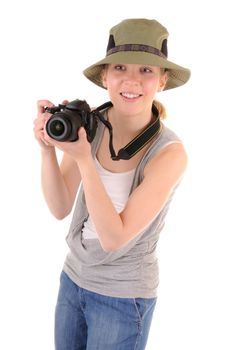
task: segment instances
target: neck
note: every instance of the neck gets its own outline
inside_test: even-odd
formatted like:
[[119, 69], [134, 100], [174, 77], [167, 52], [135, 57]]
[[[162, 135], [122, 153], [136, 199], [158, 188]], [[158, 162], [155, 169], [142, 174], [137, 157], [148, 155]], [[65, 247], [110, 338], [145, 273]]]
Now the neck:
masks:
[[116, 140], [123, 145], [127, 143], [136, 136], [148, 125], [149, 125], [152, 120], [153, 116], [151, 110], [149, 110], [145, 113], [130, 115], [124, 114], [118, 111], [113, 107], [108, 112], [108, 118], [113, 128], [114, 140]]

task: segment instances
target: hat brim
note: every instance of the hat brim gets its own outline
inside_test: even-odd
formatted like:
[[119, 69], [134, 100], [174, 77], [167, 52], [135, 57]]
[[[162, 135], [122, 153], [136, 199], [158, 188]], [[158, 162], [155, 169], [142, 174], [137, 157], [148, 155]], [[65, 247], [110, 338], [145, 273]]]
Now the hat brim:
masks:
[[169, 77], [166, 85], [164, 90], [172, 89], [173, 88], [178, 87], [184, 84], [189, 80], [191, 73], [189, 69], [185, 68], [174, 63], [166, 59], [156, 55], [150, 53], [144, 52], [132, 52], [134, 53], [124, 51], [115, 53], [106, 57], [102, 60], [84, 70], [83, 73], [88, 79], [100, 87], [105, 88], [102, 83], [102, 70], [105, 64], [142, 64], [148, 65], [155, 66], [168, 69], [169, 73]]

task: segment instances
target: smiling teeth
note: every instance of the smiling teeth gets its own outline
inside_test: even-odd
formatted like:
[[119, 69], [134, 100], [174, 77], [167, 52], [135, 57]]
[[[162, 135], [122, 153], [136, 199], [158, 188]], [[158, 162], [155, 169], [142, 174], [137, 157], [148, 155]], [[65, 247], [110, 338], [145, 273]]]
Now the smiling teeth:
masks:
[[140, 94], [125, 93], [121, 93], [122, 96], [130, 99], [136, 98], [140, 96]]

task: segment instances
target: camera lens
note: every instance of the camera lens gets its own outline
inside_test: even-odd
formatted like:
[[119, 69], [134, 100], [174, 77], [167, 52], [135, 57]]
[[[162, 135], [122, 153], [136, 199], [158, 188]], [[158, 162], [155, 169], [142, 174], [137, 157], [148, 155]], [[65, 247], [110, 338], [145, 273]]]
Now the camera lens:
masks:
[[64, 141], [68, 140], [71, 131], [71, 127], [70, 123], [68, 119], [62, 117], [56, 116], [57, 117], [53, 117], [49, 120], [48, 121], [46, 127], [47, 132], [50, 137], [58, 141]]
[[65, 126], [62, 122], [58, 120], [59, 121], [53, 121], [50, 126], [50, 130], [53, 135], [56, 136], [60, 137], [64, 132], [65, 128]]

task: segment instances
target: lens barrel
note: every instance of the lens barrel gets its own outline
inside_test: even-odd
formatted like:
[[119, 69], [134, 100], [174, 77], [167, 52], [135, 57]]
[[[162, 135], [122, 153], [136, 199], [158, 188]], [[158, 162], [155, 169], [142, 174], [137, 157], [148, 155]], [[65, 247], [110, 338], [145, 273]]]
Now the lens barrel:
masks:
[[72, 126], [69, 119], [62, 115], [62, 116], [57, 115], [58, 113], [57, 114], [50, 118], [47, 123], [46, 126], [46, 130], [49, 136], [54, 139], [58, 141], [70, 141], [70, 137], [72, 130]]

